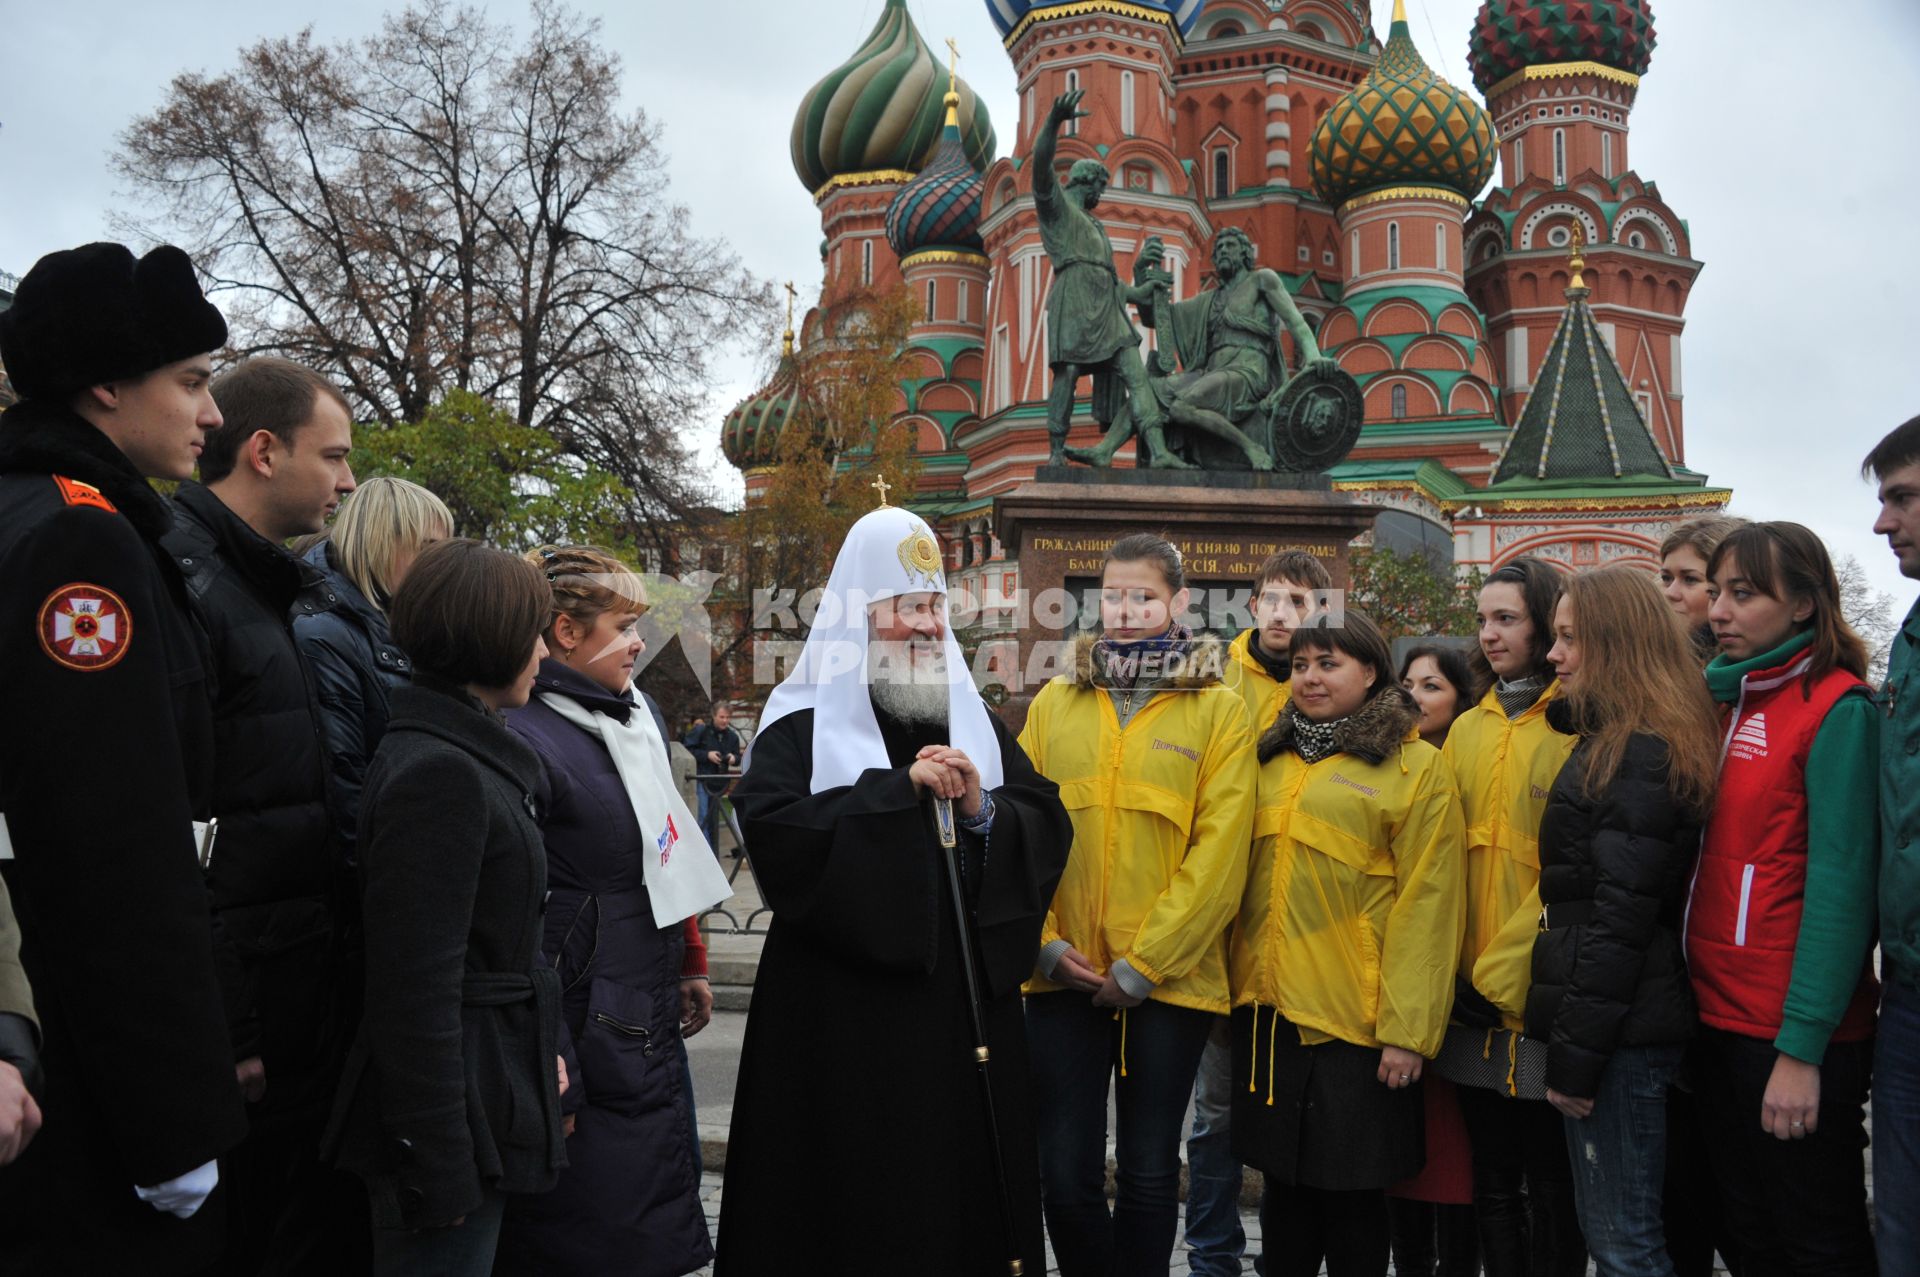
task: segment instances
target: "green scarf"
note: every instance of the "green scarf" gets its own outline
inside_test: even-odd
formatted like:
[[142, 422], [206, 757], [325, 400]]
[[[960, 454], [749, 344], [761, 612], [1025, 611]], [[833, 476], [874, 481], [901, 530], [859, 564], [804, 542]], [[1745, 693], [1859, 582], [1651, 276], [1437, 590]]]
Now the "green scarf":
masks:
[[1789, 659], [1810, 645], [1814, 636], [1810, 630], [1796, 635], [1768, 653], [1736, 663], [1723, 654], [1714, 658], [1708, 665], [1705, 672], [1710, 692], [1718, 703], [1735, 703], [1739, 698], [1743, 680], [1748, 674], [1771, 669], [1787, 664]]

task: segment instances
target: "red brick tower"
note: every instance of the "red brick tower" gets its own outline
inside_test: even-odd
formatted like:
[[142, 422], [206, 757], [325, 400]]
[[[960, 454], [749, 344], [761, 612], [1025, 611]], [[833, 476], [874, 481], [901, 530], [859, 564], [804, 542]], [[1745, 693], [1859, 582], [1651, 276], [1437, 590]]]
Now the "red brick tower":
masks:
[[1501, 181], [1466, 226], [1467, 288], [1487, 319], [1508, 420], [1517, 420], [1560, 319], [1568, 279], [1566, 256], [1576, 222], [1586, 242], [1591, 309], [1661, 450], [1676, 465], [1684, 461], [1682, 338], [1686, 300], [1699, 271], [1686, 224], [1630, 166], [1629, 124], [1640, 78], [1650, 65], [1655, 36], [1648, 0], [1487, 0], [1478, 13], [1470, 45], [1470, 63], [1501, 137]]

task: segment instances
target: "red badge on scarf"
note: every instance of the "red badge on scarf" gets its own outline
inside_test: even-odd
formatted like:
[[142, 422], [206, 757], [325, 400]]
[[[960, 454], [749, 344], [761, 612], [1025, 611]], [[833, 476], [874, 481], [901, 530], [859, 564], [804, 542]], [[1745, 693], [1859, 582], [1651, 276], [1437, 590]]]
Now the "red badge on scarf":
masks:
[[108, 669], [124, 658], [130, 643], [133, 622], [124, 601], [112, 591], [89, 583], [73, 583], [60, 588], [49, 595], [40, 608], [36, 626], [40, 645], [48, 657], [63, 667], [84, 673]]

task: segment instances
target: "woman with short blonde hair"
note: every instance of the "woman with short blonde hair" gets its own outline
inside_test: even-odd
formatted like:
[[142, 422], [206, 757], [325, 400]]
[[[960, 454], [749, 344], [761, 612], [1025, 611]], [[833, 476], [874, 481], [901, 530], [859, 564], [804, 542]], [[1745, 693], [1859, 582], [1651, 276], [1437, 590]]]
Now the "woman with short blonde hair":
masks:
[[302, 555], [304, 563], [327, 578], [335, 603], [330, 611], [297, 616], [292, 627], [296, 643], [313, 674], [328, 758], [329, 798], [336, 827], [350, 858], [357, 838], [359, 797], [364, 775], [387, 725], [392, 690], [412, 682], [413, 662], [392, 638], [387, 615], [393, 596], [423, 547], [453, 536], [453, 516], [444, 502], [430, 491], [405, 479], [378, 477], [365, 480], [343, 502], [327, 534]]

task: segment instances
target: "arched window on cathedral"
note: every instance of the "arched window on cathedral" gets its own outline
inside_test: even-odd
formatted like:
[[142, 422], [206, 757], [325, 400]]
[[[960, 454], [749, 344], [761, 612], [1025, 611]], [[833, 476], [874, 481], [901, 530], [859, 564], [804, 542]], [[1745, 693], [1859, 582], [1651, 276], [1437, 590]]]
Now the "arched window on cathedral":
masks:
[[1436, 269], [1443, 271], [1447, 269], [1446, 232], [1446, 227], [1444, 223], [1435, 226]]
[[926, 294], [924, 318], [928, 321], [932, 321], [935, 317], [935, 313], [937, 293], [935, 281], [929, 280], [926, 286]]
[[1394, 385], [1391, 390], [1391, 412], [1393, 420], [1404, 420], [1407, 415], [1407, 388], [1403, 385]]
[[1390, 222], [1388, 226], [1388, 270], [1393, 271], [1399, 270], [1401, 266], [1401, 250], [1400, 229], [1397, 222]]
[[1519, 185], [1526, 178], [1526, 156], [1525, 137], [1516, 138], [1514, 145], [1514, 174], [1510, 181], [1510, 185]]
[[861, 281], [863, 286], [869, 286], [873, 283], [874, 251], [873, 240], [869, 238], [862, 243], [862, 256]]
[[[1077, 92], [1080, 88], [1080, 77], [1077, 70], [1069, 70], [1066, 74], [1066, 92]], [[1068, 136], [1077, 136], [1078, 130], [1078, 119], [1069, 119], [1065, 126], [1065, 131]]]
[[1120, 109], [1121, 115], [1121, 130], [1124, 135], [1131, 136], [1136, 133], [1136, 101], [1134, 72], [1124, 70], [1121, 75]]
[[1565, 129], [1555, 128], [1553, 135], [1554, 165], [1554, 183], [1559, 186], [1565, 186], [1567, 179]]
[[1610, 179], [1614, 177], [1614, 139], [1612, 133], [1602, 133], [1602, 169], [1603, 177]]
[[1213, 152], [1213, 172], [1212, 195], [1217, 199], [1228, 197], [1231, 193], [1231, 154], [1228, 148], [1220, 147]]

